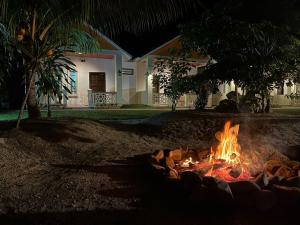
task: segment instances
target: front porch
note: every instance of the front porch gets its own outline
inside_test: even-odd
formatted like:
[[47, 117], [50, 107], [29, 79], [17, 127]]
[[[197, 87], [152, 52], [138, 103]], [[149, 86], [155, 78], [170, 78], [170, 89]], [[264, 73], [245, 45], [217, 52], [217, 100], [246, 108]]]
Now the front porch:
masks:
[[89, 108], [106, 107], [115, 107], [118, 105], [117, 102], [117, 92], [92, 92], [92, 90], [89, 90], [88, 93], [88, 106]]
[[[152, 106], [157, 107], [171, 107], [172, 105], [172, 103], [170, 99], [163, 93], [153, 93], [152, 96]], [[186, 94], [182, 96], [181, 96], [179, 100], [178, 101], [177, 107], [182, 108], [194, 108], [194, 104], [196, 100], [197, 96], [194, 94]]]

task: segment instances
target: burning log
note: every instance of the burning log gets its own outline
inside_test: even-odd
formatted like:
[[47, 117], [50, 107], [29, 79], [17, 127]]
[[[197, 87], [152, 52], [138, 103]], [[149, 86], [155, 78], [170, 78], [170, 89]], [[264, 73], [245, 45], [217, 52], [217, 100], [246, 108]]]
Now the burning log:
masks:
[[181, 182], [184, 188], [187, 189], [193, 188], [197, 188], [201, 187], [203, 178], [197, 173], [190, 171], [186, 171], [182, 173], [180, 177], [181, 177]]
[[295, 187], [300, 188], [300, 177], [298, 176], [294, 177], [292, 177], [288, 179], [287, 180], [286, 185], [287, 183], [287, 186], [291, 187]]
[[234, 168], [230, 170], [229, 175], [234, 178], [238, 178], [241, 174], [242, 173], [242, 169], [240, 168]]
[[278, 176], [282, 177], [287, 178], [293, 177], [295, 174], [294, 169], [293, 171], [290, 167], [286, 166], [281, 166], [281, 167], [277, 169], [274, 175], [274, 176]]
[[170, 183], [175, 183], [179, 185], [184, 192], [186, 197], [193, 203], [197, 205], [210, 204], [210, 203], [226, 205], [227, 206], [234, 201], [239, 205], [245, 207], [252, 207], [263, 211], [268, 210], [281, 204], [290, 206], [300, 201], [300, 163], [295, 161], [290, 161], [285, 157], [281, 157], [273, 154], [269, 157], [262, 157], [268, 161], [263, 164], [257, 151], [243, 153], [240, 146], [237, 141], [239, 129], [238, 125], [231, 127], [231, 123], [227, 122], [224, 127], [224, 131], [216, 133], [216, 137], [219, 143], [215, 149], [211, 148], [210, 151], [199, 151], [182, 148], [171, 150], [170, 149], [157, 151], [152, 155], [151, 160], [152, 167], [161, 175], [165, 178], [175, 180]]
[[164, 152], [161, 150], [159, 150], [155, 152], [152, 156], [152, 158], [156, 160], [157, 163], [159, 163], [161, 159], [162, 160], [164, 157]]

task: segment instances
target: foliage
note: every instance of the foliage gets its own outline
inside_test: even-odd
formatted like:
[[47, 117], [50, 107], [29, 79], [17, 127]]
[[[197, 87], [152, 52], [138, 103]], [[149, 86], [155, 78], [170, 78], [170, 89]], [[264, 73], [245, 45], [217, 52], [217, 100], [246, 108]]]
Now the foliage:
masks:
[[[33, 81], [36, 76], [37, 71], [40, 71], [48, 55], [58, 50], [63, 49], [67, 50], [72, 49], [78, 51], [87, 52], [83, 48], [94, 46], [85, 43], [95, 43], [95, 41], [89, 33], [89, 28], [86, 24], [87, 22], [93, 25], [100, 30], [111, 34], [124, 29], [131, 29], [135, 30], [153, 27], [158, 24], [165, 24], [170, 22], [177, 18], [181, 17], [195, 7], [201, 5], [199, 0], [167, 0], [163, 2], [156, 0], [80, 0], [76, 1], [70, 0], [46, 0], [42, 1], [36, 0], [0, 0], [0, 22], [6, 26], [11, 38], [8, 44], [15, 47], [21, 53], [25, 63], [23, 76], [26, 81], [26, 88], [27, 92], [19, 114], [21, 119], [25, 103], [27, 102], [30, 118], [39, 117], [40, 113], [35, 94], [35, 86]], [[47, 78], [48, 85], [52, 83], [54, 85], [56, 79]], [[45, 84], [46, 80], [35, 83], [40, 85]], [[42, 79], [46, 76], [38, 76]]]
[[172, 104], [172, 111], [175, 111], [179, 98], [184, 94], [188, 92], [189, 88], [189, 78], [187, 77], [188, 73], [191, 69], [191, 66], [186, 60], [172, 57], [170, 58], [162, 58], [158, 59], [154, 67], [153, 78], [153, 84], [159, 84], [159, 87], [164, 90], [164, 94], [171, 100]]
[[239, 111], [238, 107], [237, 106], [236, 101], [228, 99], [224, 99], [224, 101], [223, 99], [215, 109], [215, 111], [223, 113], [238, 113]]
[[285, 80], [296, 81], [299, 79], [299, 42], [293, 34], [285, 27], [266, 21], [250, 21], [240, 16], [234, 15], [232, 8], [218, 6], [213, 10], [207, 13], [198, 21], [194, 22], [182, 27], [182, 31], [184, 35], [184, 47], [190, 51], [193, 50], [211, 57], [209, 62], [205, 70], [210, 76], [211, 80], [218, 80], [222, 82], [229, 82], [233, 80], [237, 86], [254, 96], [260, 96], [262, 100], [261, 112], [264, 110], [264, 100], [268, 95], [270, 91], [279, 85]]
[[24, 62], [21, 53], [17, 51], [16, 47], [10, 44], [11, 37], [9, 32], [3, 24], [0, 24], [0, 60], [1, 64], [0, 71], [0, 101], [6, 105], [6, 108], [11, 108], [15, 109], [20, 107], [22, 100], [22, 96], [24, 96], [25, 89], [24, 88]]
[[75, 65], [69, 58], [64, 55], [65, 50], [56, 50], [50, 55], [41, 62], [41, 66], [38, 68], [37, 73], [38, 80], [36, 84], [38, 88], [37, 90], [37, 94], [40, 98], [42, 95], [47, 96], [48, 102], [47, 100], [48, 112], [48, 117], [51, 117], [50, 104], [50, 99], [54, 100], [58, 98], [60, 103], [63, 97], [68, 98], [66, 93], [72, 93], [69, 89], [70, 82], [69, 81], [68, 71], [75, 71]]
[[216, 93], [218, 90], [218, 83], [213, 80], [210, 80], [210, 79], [204, 71], [203, 71], [195, 76], [191, 76], [188, 78], [189, 80], [188, 90], [193, 92], [197, 94], [197, 98], [195, 102], [195, 109], [200, 111], [204, 110], [208, 102], [208, 98], [210, 93]]

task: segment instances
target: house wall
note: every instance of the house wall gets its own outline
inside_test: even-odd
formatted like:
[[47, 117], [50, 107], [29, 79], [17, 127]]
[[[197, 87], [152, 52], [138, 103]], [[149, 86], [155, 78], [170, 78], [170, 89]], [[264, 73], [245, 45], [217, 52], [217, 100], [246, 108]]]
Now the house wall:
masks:
[[[98, 58], [76, 57], [71, 57], [71, 61], [76, 65], [77, 75], [77, 95], [68, 95], [69, 99], [67, 101], [67, 107], [83, 107], [88, 106], [88, 101], [89, 79], [89, 72], [105, 72], [106, 78], [106, 92], [116, 92], [115, 77], [116, 72], [115, 67], [115, 60], [113, 55], [111, 59]], [[85, 62], [82, 62], [81, 59], [85, 59]]]
[[138, 103], [137, 88], [137, 64], [136, 62], [129, 62], [123, 61], [122, 69], [123, 68], [133, 69], [133, 75], [123, 75], [122, 78], [123, 96], [123, 103], [126, 104], [136, 104]]
[[136, 80], [136, 102], [139, 104], [148, 104], [146, 100], [147, 98], [146, 87], [147, 83], [147, 79], [146, 75], [148, 71], [148, 62], [147, 58], [146, 58], [136, 62], [137, 73]]
[[146, 74], [148, 70], [147, 68], [148, 66], [147, 60], [145, 59], [142, 60], [137, 62], [137, 74], [136, 89], [138, 92], [147, 90], [146, 89]]

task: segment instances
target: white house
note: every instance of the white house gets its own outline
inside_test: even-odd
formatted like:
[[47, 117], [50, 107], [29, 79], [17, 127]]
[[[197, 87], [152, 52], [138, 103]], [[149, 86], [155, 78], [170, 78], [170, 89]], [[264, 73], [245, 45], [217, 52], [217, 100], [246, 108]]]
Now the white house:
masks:
[[[75, 63], [77, 72], [75, 73], [70, 73], [71, 81], [70, 89], [72, 93], [68, 94], [68, 98], [63, 99], [63, 103], [65, 107], [93, 107], [108, 106], [128, 104], [142, 104], [154, 106], [167, 106], [170, 104], [167, 98], [164, 96], [163, 91], [153, 85], [152, 78], [153, 66], [158, 57], [168, 57], [170, 53], [169, 49], [176, 49], [180, 51], [181, 47], [180, 35], [176, 37], [148, 53], [140, 58], [132, 59], [132, 56], [107, 37], [96, 30], [92, 30], [93, 34], [97, 39], [102, 49], [101, 51], [93, 54], [83, 54], [79, 53], [67, 55]], [[280, 90], [274, 90], [271, 94], [273, 104], [282, 105], [290, 105], [293, 103], [285, 96], [300, 90], [298, 86], [287, 87], [285, 84]], [[233, 82], [230, 84], [224, 84], [219, 87], [220, 93], [214, 95], [210, 95], [207, 107], [212, 107], [218, 105], [219, 101], [225, 98], [227, 93], [235, 90], [235, 86]], [[194, 55], [190, 61], [193, 66], [190, 75], [197, 74], [198, 68], [205, 66], [208, 60], [205, 56]], [[192, 107], [196, 97], [194, 94], [188, 94], [181, 97], [178, 107]]]

